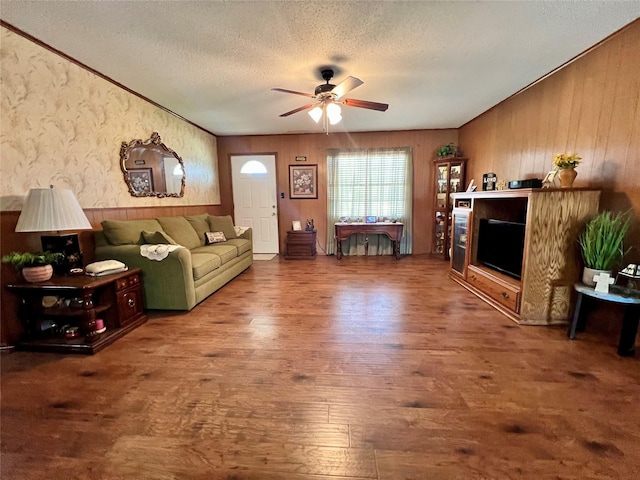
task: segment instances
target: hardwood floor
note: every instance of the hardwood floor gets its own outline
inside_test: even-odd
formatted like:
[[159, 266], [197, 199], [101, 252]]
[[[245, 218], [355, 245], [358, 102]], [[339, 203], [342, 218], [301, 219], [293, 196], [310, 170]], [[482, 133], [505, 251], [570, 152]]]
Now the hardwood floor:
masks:
[[564, 328], [520, 327], [447, 278], [447, 264], [423, 255], [396, 260], [391, 257], [351, 258], [319, 257], [314, 261], [277, 259], [259, 262], [189, 313], [151, 312], [149, 322], [92, 357], [20, 352], [2, 355], [1, 479], [237, 479], [292, 480], [387, 479], [632, 479], [640, 472], [640, 359], [616, 356], [617, 338], [587, 331], [571, 342]]

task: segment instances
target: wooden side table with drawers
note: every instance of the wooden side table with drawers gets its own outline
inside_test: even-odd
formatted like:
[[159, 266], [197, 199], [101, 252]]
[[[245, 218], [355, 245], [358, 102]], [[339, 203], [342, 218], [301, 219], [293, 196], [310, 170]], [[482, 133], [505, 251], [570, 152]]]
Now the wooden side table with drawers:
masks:
[[[25, 329], [26, 335], [16, 348], [28, 350], [73, 353], [92, 354], [97, 352], [147, 321], [147, 317], [144, 313], [142, 293], [142, 278], [140, 269], [131, 269], [126, 271], [103, 276], [93, 277], [85, 275], [69, 276], [55, 276], [46, 282], [11, 284], [6, 287], [20, 297], [19, 317]], [[97, 321], [102, 320], [104, 331], [96, 330]], [[70, 337], [64, 332], [77, 331], [78, 337]]]
[[316, 259], [316, 230], [306, 231], [287, 231], [286, 249], [287, 247], [285, 258], [288, 259]]

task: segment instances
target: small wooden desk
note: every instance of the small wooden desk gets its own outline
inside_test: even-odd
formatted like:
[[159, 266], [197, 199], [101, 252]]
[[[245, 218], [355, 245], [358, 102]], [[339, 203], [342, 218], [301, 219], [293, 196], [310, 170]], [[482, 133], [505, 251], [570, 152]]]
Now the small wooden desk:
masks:
[[576, 331], [584, 331], [586, 323], [585, 313], [583, 309], [585, 297], [626, 305], [617, 353], [621, 356], [632, 356], [635, 352], [635, 343], [640, 317], [640, 295], [635, 291], [614, 285], [610, 287], [609, 293], [596, 292], [593, 288], [578, 282], [574, 287], [578, 294], [577, 302], [573, 320], [569, 328], [568, 335], [570, 339], [576, 339]]
[[[403, 223], [384, 222], [370, 223], [359, 223], [335, 223], [335, 234], [337, 245], [337, 259], [340, 260], [342, 256], [342, 241], [348, 239], [350, 235], [359, 233], [370, 234], [385, 234], [393, 243], [393, 248], [396, 259], [400, 259], [400, 243], [403, 233]], [[368, 243], [365, 248], [367, 249]]]

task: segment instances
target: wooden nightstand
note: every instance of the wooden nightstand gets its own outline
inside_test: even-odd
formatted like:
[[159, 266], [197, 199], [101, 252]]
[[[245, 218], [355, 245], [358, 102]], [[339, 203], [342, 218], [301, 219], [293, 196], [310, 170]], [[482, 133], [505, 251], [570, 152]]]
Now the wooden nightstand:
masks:
[[316, 259], [316, 230], [311, 231], [287, 231], [287, 249], [285, 257], [287, 259]]
[[[26, 330], [25, 338], [16, 346], [21, 349], [28, 350], [91, 354], [97, 352], [148, 320], [143, 310], [141, 269], [131, 269], [123, 272], [97, 277], [84, 275], [72, 276], [55, 276], [46, 282], [13, 284], [6, 287], [20, 297], [20, 306], [19, 317]], [[80, 334], [77, 338], [66, 338], [61, 330], [63, 326], [78, 327]], [[90, 326], [96, 319], [102, 319], [106, 328], [103, 333], [92, 334]]]

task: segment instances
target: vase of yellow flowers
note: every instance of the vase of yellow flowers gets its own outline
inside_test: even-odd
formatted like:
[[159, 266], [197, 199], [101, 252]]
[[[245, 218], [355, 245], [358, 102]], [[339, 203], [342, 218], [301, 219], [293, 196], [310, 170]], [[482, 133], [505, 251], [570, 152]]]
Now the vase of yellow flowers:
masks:
[[577, 175], [575, 168], [580, 162], [581, 158], [575, 153], [571, 155], [563, 154], [556, 154], [553, 160], [555, 168], [558, 172], [558, 176], [562, 188], [571, 188]]

